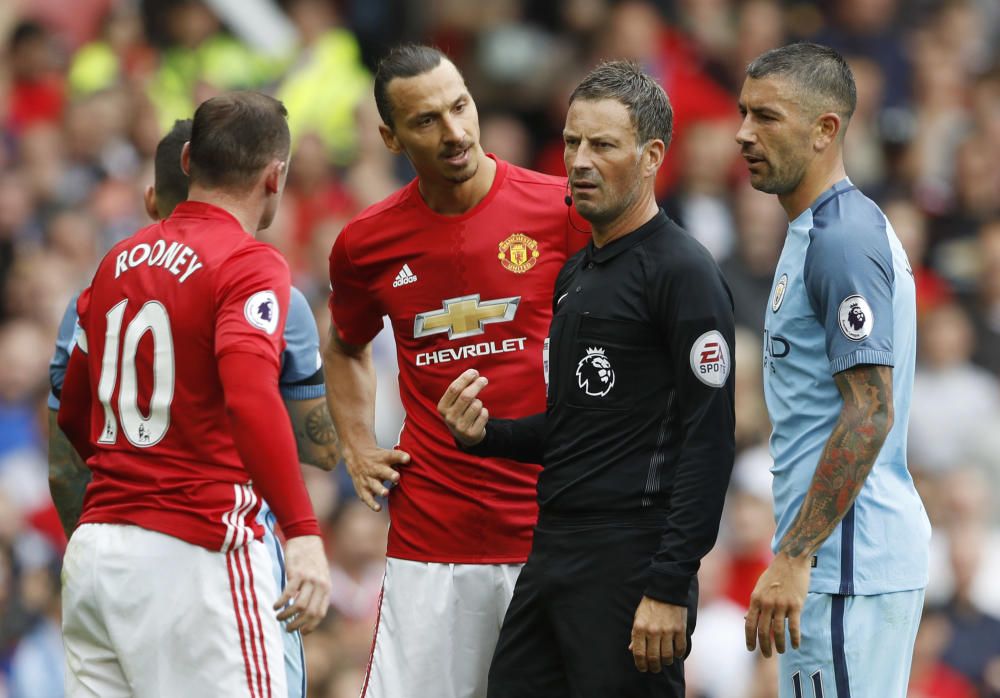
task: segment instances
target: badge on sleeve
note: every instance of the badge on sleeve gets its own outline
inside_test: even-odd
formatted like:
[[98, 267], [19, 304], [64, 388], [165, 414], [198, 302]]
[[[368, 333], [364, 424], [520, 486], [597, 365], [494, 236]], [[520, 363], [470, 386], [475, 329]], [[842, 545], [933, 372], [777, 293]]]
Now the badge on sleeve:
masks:
[[245, 305], [245, 316], [250, 325], [264, 331], [269, 335], [273, 334], [277, 328], [279, 319], [279, 308], [276, 296], [273, 291], [267, 290], [255, 293], [249, 297]]
[[870, 335], [874, 322], [874, 316], [870, 306], [862, 295], [851, 295], [844, 299], [839, 306], [838, 317], [840, 329], [847, 338], [853, 341], [861, 341]]
[[714, 388], [723, 387], [731, 370], [730, 350], [728, 344], [722, 334], [717, 330], [711, 330], [701, 335], [694, 343], [690, 352], [690, 362], [693, 373], [702, 383]]

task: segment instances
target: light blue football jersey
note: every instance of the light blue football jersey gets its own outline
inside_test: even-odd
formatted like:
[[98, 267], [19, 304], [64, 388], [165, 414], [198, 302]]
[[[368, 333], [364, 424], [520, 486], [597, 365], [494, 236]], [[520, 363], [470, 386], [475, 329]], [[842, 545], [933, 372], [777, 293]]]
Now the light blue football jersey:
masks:
[[797, 515], [843, 404], [833, 375], [862, 363], [893, 366], [894, 424], [854, 505], [817, 553], [809, 591], [822, 593], [869, 595], [923, 588], [928, 580], [929, 520], [909, 474], [906, 460], [907, 428], [915, 364], [916, 319], [914, 281], [906, 255], [888, 220], [877, 206], [845, 178], [819, 196], [811, 206], [791, 222], [777, 267], [765, 319], [764, 378], [765, 398], [773, 429], [770, 441], [777, 531], [772, 545], [775, 551]]
[[[308, 301], [298, 289], [292, 287], [284, 335], [286, 345], [281, 357], [281, 369], [279, 384], [281, 395], [288, 400], [304, 400], [325, 396], [325, 385], [322, 378], [318, 331]], [[48, 399], [48, 407], [59, 410], [59, 399], [70, 355], [75, 344], [79, 327], [76, 310], [77, 294], [71, 300], [60, 323], [55, 352], [49, 366], [51, 389]], [[292, 633], [282, 632], [288, 692], [289, 698], [304, 698], [306, 682], [302, 640], [299, 632]], [[279, 591], [284, 589], [285, 581], [283, 553], [274, 532], [275, 519], [267, 503], [262, 500], [257, 520], [264, 528], [264, 543], [272, 559], [272, 567]]]

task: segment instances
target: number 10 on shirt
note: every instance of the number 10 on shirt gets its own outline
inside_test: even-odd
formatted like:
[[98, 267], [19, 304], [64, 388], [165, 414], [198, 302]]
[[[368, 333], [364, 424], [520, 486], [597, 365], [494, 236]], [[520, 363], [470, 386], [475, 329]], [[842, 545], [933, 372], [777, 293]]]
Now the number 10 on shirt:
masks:
[[[174, 350], [169, 317], [164, 306], [158, 301], [147, 301], [127, 326], [122, 341], [121, 330], [128, 299], [113, 306], [106, 315], [107, 327], [97, 396], [104, 409], [105, 420], [98, 443], [116, 444], [119, 425], [130, 443], [139, 448], [152, 447], [164, 437], [170, 425], [170, 405], [173, 399], [175, 380]], [[138, 384], [136, 362], [140, 341], [147, 332], [152, 332], [153, 388], [149, 404], [149, 416], [144, 416], [138, 407]], [[117, 418], [111, 403], [115, 388], [120, 381]]]

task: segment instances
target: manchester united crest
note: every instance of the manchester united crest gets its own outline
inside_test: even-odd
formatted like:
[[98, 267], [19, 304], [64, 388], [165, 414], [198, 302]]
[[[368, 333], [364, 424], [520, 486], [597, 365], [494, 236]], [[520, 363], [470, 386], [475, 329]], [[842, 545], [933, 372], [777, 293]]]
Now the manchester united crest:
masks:
[[518, 274], [528, 271], [535, 265], [540, 255], [537, 241], [522, 233], [515, 233], [499, 244], [499, 251], [498, 258], [505, 269]]

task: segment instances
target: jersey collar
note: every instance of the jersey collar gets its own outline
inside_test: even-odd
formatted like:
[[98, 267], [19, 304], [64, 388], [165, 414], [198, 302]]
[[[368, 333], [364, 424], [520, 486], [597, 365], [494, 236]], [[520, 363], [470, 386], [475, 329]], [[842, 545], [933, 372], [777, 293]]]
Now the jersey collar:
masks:
[[614, 240], [600, 248], [596, 247], [592, 238], [588, 244], [586, 256], [587, 260], [600, 264], [608, 261], [642, 242], [667, 225], [669, 219], [661, 208], [652, 218], [634, 231]]
[[439, 213], [430, 208], [424, 200], [419, 190], [419, 178], [414, 178], [408, 186], [410, 198], [423, 215], [444, 223], [456, 223], [464, 221], [477, 214], [487, 207], [502, 187], [507, 174], [508, 163], [492, 153], [485, 153], [485, 156], [495, 161], [497, 166], [493, 181], [489, 190], [484, 198], [469, 210], [463, 213], [455, 215], [447, 215]]
[[825, 205], [835, 198], [856, 188], [847, 176], [845, 177], [832, 185], [832, 186], [820, 194], [809, 207], [814, 216]]

